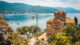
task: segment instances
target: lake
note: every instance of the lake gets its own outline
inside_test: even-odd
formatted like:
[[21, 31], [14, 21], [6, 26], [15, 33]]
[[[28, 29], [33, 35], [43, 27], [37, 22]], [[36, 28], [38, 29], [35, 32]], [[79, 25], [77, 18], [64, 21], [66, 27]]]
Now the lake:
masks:
[[[45, 28], [46, 30], [46, 23], [50, 18], [54, 18], [54, 14], [50, 13], [45, 14], [45, 13], [41, 14], [3, 14], [4, 18], [9, 24], [12, 28], [13, 26], [14, 31], [15, 29], [16, 31], [17, 27], [27, 26], [36, 25], [36, 15], [38, 15], [38, 26], [41, 27], [41, 28], [43, 32]], [[67, 17], [69, 17], [73, 19], [74, 19], [75, 15], [78, 19], [78, 25], [80, 22], [80, 13], [69, 13], [68, 12]]]

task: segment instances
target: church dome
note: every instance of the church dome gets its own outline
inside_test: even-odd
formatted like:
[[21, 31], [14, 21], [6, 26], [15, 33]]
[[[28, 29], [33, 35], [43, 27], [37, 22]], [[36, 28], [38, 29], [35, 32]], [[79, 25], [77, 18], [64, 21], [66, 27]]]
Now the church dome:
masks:
[[59, 10], [54, 13], [66, 13], [66, 12], [60, 9]]

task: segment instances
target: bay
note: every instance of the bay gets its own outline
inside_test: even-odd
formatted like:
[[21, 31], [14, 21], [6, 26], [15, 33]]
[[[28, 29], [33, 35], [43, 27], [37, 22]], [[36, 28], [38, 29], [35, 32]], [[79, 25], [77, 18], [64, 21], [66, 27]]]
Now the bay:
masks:
[[[41, 29], [43, 32], [46, 28], [46, 23], [50, 18], [54, 18], [54, 14], [50, 13], [42, 13], [40, 14], [41, 13], [37, 14], [32, 13], [34, 14], [3, 14], [4, 19], [6, 20], [11, 27], [15, 30], [17, 29], [17, 27], [27, 26], [36, 25], [36, 15], [38, 15], [38, 26], [42, 28]], [[80, 22], [80, 13], [69, 13], [68, 12], [67, 17], [71, 17], [70, 18], [74, 19], [75, 15], [78, 19], [78, 25]]]

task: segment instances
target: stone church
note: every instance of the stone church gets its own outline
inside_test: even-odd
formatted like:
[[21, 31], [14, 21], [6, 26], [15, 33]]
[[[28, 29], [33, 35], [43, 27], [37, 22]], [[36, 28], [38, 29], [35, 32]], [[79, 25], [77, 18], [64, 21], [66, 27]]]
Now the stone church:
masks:
[[46, 31], [44, 31], [48, 34], [55, 34], [59, 32], [61, 32], [64, 27], [64, 26], [66, 23], [66, 12], [60, 9], [61, 10], [59, 10], [55, 12], [54, 13], [54, 19], [51, 19], [47, 21]]

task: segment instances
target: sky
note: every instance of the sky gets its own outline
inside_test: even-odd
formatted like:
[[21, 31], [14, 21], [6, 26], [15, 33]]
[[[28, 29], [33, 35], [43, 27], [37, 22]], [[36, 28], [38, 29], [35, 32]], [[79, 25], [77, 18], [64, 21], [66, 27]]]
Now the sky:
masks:
[[74, 8], [78, 10], [80, 10], [80, 0], [0, 0], [0, 1], [4, 1], [12, 3], [23, 3], [32, 5], [36, 5], [49, 7], [70, 7]]

